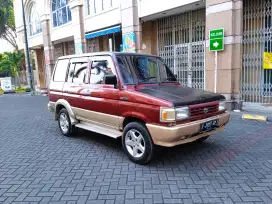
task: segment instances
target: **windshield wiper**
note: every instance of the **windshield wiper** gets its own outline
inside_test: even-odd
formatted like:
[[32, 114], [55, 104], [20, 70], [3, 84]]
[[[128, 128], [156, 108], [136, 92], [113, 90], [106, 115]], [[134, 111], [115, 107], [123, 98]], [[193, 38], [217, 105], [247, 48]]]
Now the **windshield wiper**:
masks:
[[158, 77], [147, 77], [149, 78], [145, 78], [144, 80], [156, 79]]
[[149, 78], [145, 78], [141, 80], [140, 79], [141, 83], [144, 82], [149, 81], [151, 79], [156, 79], [158, 77], [147, 77]]

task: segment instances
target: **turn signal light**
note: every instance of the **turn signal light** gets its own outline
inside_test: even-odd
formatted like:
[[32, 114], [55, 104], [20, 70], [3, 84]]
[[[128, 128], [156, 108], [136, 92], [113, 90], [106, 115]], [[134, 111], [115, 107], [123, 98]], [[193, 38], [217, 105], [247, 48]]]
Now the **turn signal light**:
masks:
[[174, 122], [175, 120], [175, 115], [176, 113], [174, 108], [161, 108], [160, 113], [160, 121], [163, 122]]
[[167, 112], [162, 112], [162, 118], [163, 120], [167, 120]]

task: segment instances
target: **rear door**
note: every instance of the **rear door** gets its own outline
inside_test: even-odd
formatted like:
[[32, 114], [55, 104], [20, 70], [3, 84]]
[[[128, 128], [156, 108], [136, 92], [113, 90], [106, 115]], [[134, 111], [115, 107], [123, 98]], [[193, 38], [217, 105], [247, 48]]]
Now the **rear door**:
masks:
[[67, 73], [67, 77], [64, 86], [63, 90], [65, 98], [69, 103], [73, 109], [81, 107], [81, 101], [83, 97], [81, 93], [83, 91], [85, 83], [87, 82], [87, 75], [88, 57], [81, 57], [77, 58], [73, 58], [70, 60], [69, 67]]
[[51, 79], [49, 89], [50, 93], [49, 95], [49, 99], [51, 102], [55, 102], [58, 100], [63, 98], [63, 87], [66, 79], [68, 64], [69, 66], [69, 60], [68, 58], [66, 59], [62, 59], [58, 60], [55, 66], [54, 72]]

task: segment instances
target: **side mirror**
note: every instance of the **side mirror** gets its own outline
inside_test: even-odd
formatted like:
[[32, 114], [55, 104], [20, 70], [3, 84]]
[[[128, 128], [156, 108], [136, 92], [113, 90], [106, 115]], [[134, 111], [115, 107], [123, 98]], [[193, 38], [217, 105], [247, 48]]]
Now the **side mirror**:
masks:
[[116, 75], [106, 75], [105, 78], [105, 84], [108, 85], [114, 85], [115, 89], [117, 86], [117, 79]]
[[177, 74], [174, 74], [174, 76], [177, 80], [178, 75], [177, 77]]

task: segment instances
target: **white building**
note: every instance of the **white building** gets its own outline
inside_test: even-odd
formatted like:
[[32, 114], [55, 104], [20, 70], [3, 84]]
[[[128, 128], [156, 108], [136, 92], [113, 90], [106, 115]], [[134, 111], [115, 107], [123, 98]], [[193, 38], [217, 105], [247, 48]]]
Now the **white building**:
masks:
[[[218, 53], [217, 91], [225, 95], [232, 105], [242, 100], [260, 102], [272, 102], [272, 69], [264, 69], [262, 65], [264, 46], [267, 53], [272, 52], [272, 46], [268, 43], [272, 22], [269, 12], [257, 13], [261, 10], [269, 9], [272, 5], [271, 1], [266, 0], [143, 0], [25, 0], [25, 6], [28, 28], [29, 48], [35, 51], [38, 65], [38, 84], [40, 88], [46, 88], [56, 59], [60, 56], [69, 54], [99, 51], [135, 51], [160, 55], [177, 75], [180, 82], [185, 86], [213, 91], [215, 84], [215, 53], [209, 51], [209, 29], [224, 28], [225, 32], [225, 44], [224, 51]], [[24, 49], [23, 30], [21, 7], [21, 0], [14, 0], [19, 49]], [[251, 31], [256, 30], [256, 36]], [[256, 27], [248, 27], [253, 24]], [[266, 34], [262, 33], [267, 30]], [[254, 52], [250, 51], [254, 48]]]

